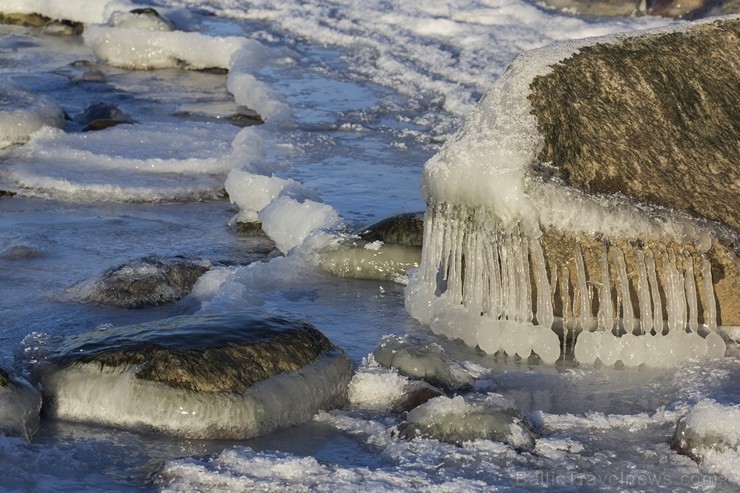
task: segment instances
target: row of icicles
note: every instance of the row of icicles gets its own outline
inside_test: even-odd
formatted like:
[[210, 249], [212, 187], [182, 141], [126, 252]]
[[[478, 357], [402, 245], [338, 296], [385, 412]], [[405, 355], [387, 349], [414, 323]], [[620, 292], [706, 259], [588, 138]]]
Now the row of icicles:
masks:
[[[559, 266], [549, 274], [540, 240], [527, 238], [516, 228], [509, 232], [500, 231], [485, 210], [442, 204], [428, 211], [425, 226], [424, 250], [420, 271], [420, 281], [436, 286], [435, 315], [431, 325], [434, 332], [462, 340], [491, 354], [500, 351], [526, 358], [534, 351], [545, 363], [552, 363], [565, 354], [569, 330], [577, 333], [574, 355], [579, 362], [612, 365], [620, 361], [626, 366], [665, 366], [692, 358], [724, 356], [725, 344], [717, 332], [716, 309], [710, 262], [702, 256], [701, 286], [697, 286], [693, 259], [687, 255], [685, 262], [672, 251], [662, 255], [660, 268], [649, 248], [634, 247], [637, 283], [632, 287], [636, 294], [640, 318], [636, 320], [630, 290], [630, 284], [624, 252], [616, 246], [603, 246], [601, 256], [601, 279], [597, 282], [588, 280], [581, 247], [574, 241], [572, 266]], [[563, 316], [557, 320], [553, 313], [553, 295], [559, 291]], [[705, 324], [699, 324], [700, 289], [703, 295]], [[598, 302], [597, 314], [592, 309], [594, 295]], [[562, 329], [562, 342], [553, 329]], [[661, 299], [661, 291], [665, 298], [665, 308]], [[616, 291], [616, 304], [611, 296]]]

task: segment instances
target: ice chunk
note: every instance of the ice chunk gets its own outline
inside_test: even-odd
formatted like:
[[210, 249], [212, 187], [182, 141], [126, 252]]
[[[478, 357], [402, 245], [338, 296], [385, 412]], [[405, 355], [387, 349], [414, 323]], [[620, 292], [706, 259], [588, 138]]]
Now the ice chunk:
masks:
[[452, 389], [457, 389], [468, 387], [472, 384], [472, 378], [461, 366], [449, 358], [442, 347], [433, 343], [426, 343], [416, 338], [409, 336], [402, 337], [396, 336], [385, 336], [373, 353], [375, 360], [381, 365], [387, 368], [395, 368], [402, 375], [414, 378], [423, 379], [437, 386]]
[[671, 447], [678, 452], [689, 456], [700, 463], [701, 467], [709, 472], [719, 474], [736, 484], [740, 484], [740, 405], [726, 405], [708, 399], [701, 401], [691, 408], [688, 413], [679, 420], [676, 431], [671, 443]]
[[275, 243], [278, 249], [285, 253], [302, 243], [313, 231], [326, 229], [336, 226], [340, 223], [339, 215], [331, 206], [308, 200], [300, 202], [286, 196], [280, 196], [260, 211], [259, 218], [262, 223], [262, 229]]

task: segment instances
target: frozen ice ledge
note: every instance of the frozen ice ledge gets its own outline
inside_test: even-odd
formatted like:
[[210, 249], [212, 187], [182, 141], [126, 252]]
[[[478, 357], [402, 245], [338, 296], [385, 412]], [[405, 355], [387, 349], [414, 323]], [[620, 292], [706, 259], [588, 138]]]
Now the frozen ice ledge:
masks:
[[411, 277], [405, 300], [410, 313], [435, 331], [492, 354], [500, 351], [527, 359], [534, 352], [546, 363], [573, 357], [584, 363], [663, 366], [691, 358], [723, 356], [727, 338], [740, 324], [740, 214], [739, 81], [740, 17], [734, 16], [652, 30], [576, 41], [531, 51], [519, 56], [487, 92], [459, 132], [425, 165], [422, 186], [427, 205], [421, 266]]

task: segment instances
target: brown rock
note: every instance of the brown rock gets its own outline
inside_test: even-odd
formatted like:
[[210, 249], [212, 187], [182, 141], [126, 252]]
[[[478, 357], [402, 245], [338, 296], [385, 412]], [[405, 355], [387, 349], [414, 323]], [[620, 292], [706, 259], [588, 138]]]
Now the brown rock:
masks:
[[552, 73], [533, 79], [529, 98], [546, 142], [538, 157], [539, 162], [551, 162], [563, 183], [590, 193], [621, 193], [643, 201], [677, 209], [740, 229], [740, 167], [737, 160], [740, 155], [740, 109], [736, 103], [740, 98], [740, 19], [727, 19], [708, 24], [698, 24], [688, 31], [629, 38], [613, 44], [597, 44], [584, 47], [571, 57], [554, 66]]

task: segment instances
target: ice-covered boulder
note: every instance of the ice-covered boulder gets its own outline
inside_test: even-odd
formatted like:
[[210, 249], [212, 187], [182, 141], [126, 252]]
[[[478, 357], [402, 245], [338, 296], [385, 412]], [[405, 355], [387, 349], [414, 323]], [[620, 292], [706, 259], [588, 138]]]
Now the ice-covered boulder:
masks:
[[557, 361], [557, 342], [549, 332], [557, 332], [570, 348], [574, 333], [589, 334], [576, 340], [576, 358], [583, 362], [665, 365], [695, 357], [721, 357], [726, 349], [721, 327], [740, 325], [740, 202], [740, 169], [737, 165], [740, 80], [736, 54], [740, 48], [740, 17], [734, 16], [618, 35], [567, 42], [527, 52], [517, 58], [487, 92], [459, 132], [425, 165], [422, 188], [427, 204], [421, 265], [406, 290], [406, 306], [415, 318], [450, 337], [458, 338], [489, 353], [501, 350], [525, 357], [533, 350], [546, 363]]
[[686, 455], [701, 464], [702, 468], [710, 472], [722, 475], [735, 483], [740, 484], [740, 404], [724, 405], [708, 399], [699, 402], [688, 411], [679, 421], [674, 435], [671, 442], [671, 448], [681, 454]]
[[322, 253], [321, 266], [329, 272], [337, 276], [364, 279], [387, 280], [405, 283], [408, 270], [418, 268], [421, 258], [421, 249], [423, 238], [423, 213], [407, 213], [389, 217], [357, 231], [356, 237]]
[[26, 380], [20, 377], [10, 375], [0, 367], [0, 433], [24, 436], [28, 441], [39, 428], [40, 413], [42, 402], [41, 393]]
[[3, 12], [3, 6], [0, 6], [0, 24], [18, 25], [35, 28], [41, 28], [48, 34], [68, 36], [72, 36], [81, 34], [84, 27], [82, 23], [68, 20], [58, 20], [42, 15], [35, 13], [7, 12]]
[[46, 126], [51, 127], [62, 128], [64, 123], [64, 113], [57, 104], [45, 97], [34, 93], [14, 83], [2, 82], [0, 86], [0, 149], [16, 144], [22, 144], [29, 140], [32, 134]]
[[68, 337], [61, 342], [46, 346], [47, 356], [33, 367], [32, 375], [43, 387], [46, 415], [66, 420], [96, 423], [126, 428], [151, 430], [195, 438], [226, 439], [246, 439], [309, 420], [317, 411], [330, 409], [345, 404], [352, 367], [349, 358], [314, 327], [305, 322], [255, 313], [185, 316], [125, 327], [101, 330]]
[[406, 276], [408, 271], [418, 267], [421, 259], [421, 248], [394, 244], [385, 244], [381, 241], [368, 242], [361, 240], [350, 240], [343, 243], [336, 245], [321, 252], [320, 265], [323, 269], [332, 274], [341, 277], [391, 281], [405, 283]]
[[461, 395], [453, 398], [443, 397], [435, 398], [409, 412], [406, 421], [397, 427], [398, 435], [409, 440], [418, 437], [429, 438], [462, 446], [464, 442], [481, 439], [499, 441], [510, 445], [519, 450], [533, 450], [536, 436], [531, 426], [523, 419], [518, 411], [512, 407], [499, 396], [493, 395], [484, 399], [468, 402]]
[[411, 336], [385, 336], [372, 353], [375, 361], [384, 367], [396, 369], [401, 375], [424, 380], [436, 386], [448, 389], [461, 389], [471, 387], [473, 378], [457, 363], [450, 359], [442, 347], [438, 344], [426, 342]]
[[645, 0], [544, 0], [544, 4], [551, 7], [585, 16], [594, 17], [626, 17], [641, 13], [645, 14]]
[[160, 305], [177, 301], [190, 292], [198, 278], [212, 267], [210, 262], [176, 257], [169, 259], [151, 256], [130, 261], [118, 266], [107, 269], [95, 277], [77, 284], [66, 291], [66, 295], [70, 300], [122, 308], [142, 308]]

